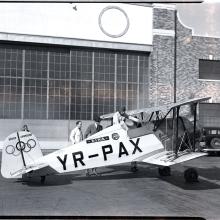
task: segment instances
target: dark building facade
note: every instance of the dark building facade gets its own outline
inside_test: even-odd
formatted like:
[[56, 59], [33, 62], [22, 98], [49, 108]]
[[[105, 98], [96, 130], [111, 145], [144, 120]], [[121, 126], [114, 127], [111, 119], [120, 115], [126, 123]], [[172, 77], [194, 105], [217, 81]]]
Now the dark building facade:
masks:
[[40, 42], [33, 42], [22, 41], [19, 36], [15, 39], [5, 38], [3, 33], [0, 42], [0, 120], [3, 127], [0, 132], [0, 141], [3, 141], [8, 134], [22, 127], [23, 124], [28, 124], [30, 128], [42, 142], [45, 148], [56, 148], [63, 144], [68, 142], [68, 137], [71, 130], [75, 125], [75, 120], [82, 120], [85, 128], [93, 119], [94, 115], [100, 115], [116, 111], [121, 106], [125, 106], [130, 110], [155, 105], [165, 104], [173, 101], [175, 92], [178, 102], [193, 97], [212, 96], [212, 102], [219, 102], [219, 95], [220, 53], [218, 49], [220, 45], [220, 39], [193, 36], [191, 29], [185, 27], [177, 17], [176, 44], [177, 87], [174, 92], [174, 70], [175, 20], [175, 6], [155, 4], [140, 7], [151, 7], [153, 11], [153, 41], [150, 50], [146, 48], [135, 50], [135, 44], [131, 47], [117, 48], [117, 46], [101, 47], [98, 43], [92, 46], [65, 44], [59, 44]]

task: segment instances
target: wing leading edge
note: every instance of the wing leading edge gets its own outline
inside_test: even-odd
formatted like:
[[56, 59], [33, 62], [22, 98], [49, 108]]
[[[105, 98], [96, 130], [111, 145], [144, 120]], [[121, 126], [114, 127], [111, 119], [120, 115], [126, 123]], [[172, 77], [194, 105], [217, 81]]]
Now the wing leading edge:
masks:
[[[202, 97], [204, 98], [200, 98], [188, 99], [190, 100], [174, 103], [169, 103], [165, 105], [158, 106], [145, 108], [133, 110], [127, 111], [125, 112], [129, 115], [133, 115], [138, 114], [144, 112], [148, 114], [159, 111], [166, 112], [173, 108], [180, 106], [196, 103], [198, 103], [209, 100], [212, 97]], [[111, 119], [113, 117], [114, 113], [108, 113], [110, 114], [107, 114], [100, 116], [102, 119]]]

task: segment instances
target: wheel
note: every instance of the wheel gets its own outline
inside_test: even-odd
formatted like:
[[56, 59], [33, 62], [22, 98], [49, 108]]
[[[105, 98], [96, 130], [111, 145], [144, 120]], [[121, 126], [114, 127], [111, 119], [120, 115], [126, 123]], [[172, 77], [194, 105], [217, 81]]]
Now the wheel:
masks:
[[214, 149], [219, 149], [220, 147], [220, 138], [214, 137], [216, 138], [212, 138], [210, 144], [210, 146]]
[[46, 176], [41, 176], [41, 182], [40, 180], [41, 184], [43, 184], [45, 183]]
[[189, 169], [185, 170], [184, 175], [185, 181], [188, 183], [198, 182], [198, 172], [193, 168], [187, 168]]
[[170, 176], [171, 175], [171, 171], [170, 167], [166, 166], [167, 167], [159, 167], [158, 170], [160, 176]]

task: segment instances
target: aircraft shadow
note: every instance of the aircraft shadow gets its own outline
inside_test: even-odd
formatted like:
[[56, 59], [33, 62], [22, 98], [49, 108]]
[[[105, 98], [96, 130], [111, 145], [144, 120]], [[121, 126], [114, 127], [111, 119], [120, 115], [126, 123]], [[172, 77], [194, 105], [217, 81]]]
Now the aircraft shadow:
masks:
[[108, 167], [108, 170], [102, 171], [102, 169], [97, 169], [98, 176], [93, 175], [89, 176], [79, 176], [75, 178], [74, 177], [74, 181], [87, 180], [112, 180], [117, 179], [115, 180], [122, 179], [143, 178], [153, 178], [157, 177], [155, 173], [156, 172], [157, 172], [154, 167], [148, 168], [138, 167], [138, 171], [136, 172], [132, 172], [130, 168], [130, 166], [122, 166], [118, 165], [120, 166], [114, 166]]
[[[178, 170], [173, 170], [171, 176], [166, 177], [162, 177], [158, 175], [157, 167], [153, 166], [145, 167], [137, 167], [139, 168], [138, 172], [133, 173], [130, 169], [130, 167], [128, 166], [112, 166], [110, 170], [108, 171], [100, 172], [102, 176], [91, 176], [87, 177], [85, 176], [81, 176], [75, 177], [73, 181], [90, 180], [90, 181], [95, 180], [106, 180], [123, 179], [144, 178], [157, 178], [163, 181], [165, 181], [171, 184], [181, 188], [185, 190], [198, 190], [219, 189], [220, 185], [210, 182], [210, 181], [199, 178], [199, 181], [195, 183], [191, 183], [191, 184], [185, 182], [184, 176], [183, 172], [177, 171]], [[211, 179], [215, 177], [216, 173], [220, 173], [220, 169], [219, 168], [213, 171], [209, 175], [209, 170], [213, 170], [211, 168], [207, 170], [203, 169], [197, 169], [201, 177], [207, 174], [206, 178], [211, 180]], [[99, 169], [96, 170], [99, 171]], [[220, 180], [220, 175], [219, 178]]]
[[[101, 175], [97, 176], [94, 175], [90, 176], [86, 176], [84, 171], [72, 174], [63, 175], [47, 176], [44, 184], [40, 183], [40, 177], [34, 177], [30, 179], [24, 180], [19, 180], [16, 182], [22, 182], [22, 184], [34, 187], [45, 186], [51, 186], [66, 185], [71, 184], [75, 181], [83, 181], [112, 180], [127, 179], [150, 178], [157, 178], [163, 181], [165, 181], [171, 184], [181, 188], [185, 190], [198, 190], [219, 189], [220, 185], [214, 183], [209, 180], [220, 180], [220, 175], [215, 175], [220, 173], [220, 168], [216, 167], [212, 168], [196, 168], [199, 174], [199, 176], [204, 177], [208, 180], [202, 179], [204, 178], [199, 178], [199, 182], [190, 184], [185, 182], [184, 175], [182, 171], [172, 170], [171, 176], [165, 177], [160, 177], [156, 166], [142, 165], [138, 166], [138, 172], [132, 172], [129, 165], [125, 166], [125, 165], [118, 165], [104, 168], [97, 168], [97, 173]], [[189, 167], [184, 166], [185, 169]]]
[[[208, 180], [203, 179], [204, 175], [207, 171], [196, 168], [196, 171], [197, 169], [199, 175], [198, 180], [198, 182], [192, 183], [186, 183], [184, 177], [184, 173], [176, 170], [173, 170], [171, 176], [165, 177], [159, 177], [160, 179], [169, 183], [185, 190], [202, 190], [215, 189], [219, 189], [220, 187], [220, 185], [217, 184], [210, 181], [209, 182], [209, 178], [211, 181], [210, 175], [206, 177]], [[185, 168], [187, 168], [186, 166]], [[216, 173], [215, 174], [216, 176]]]
[[67, 175], [58, 175], [46, 176], [46, 178], [45, 183], [41, 183], [40, 180], [41, 180], [40, 177], [33, 177], [29, 179], [24, 179], [18, 180], [15, 182], [20, 182], [24, 185], [27, 185], [33, 187], [37, 187], [42, 186], [40, 187], [52, 186], [67, 185], [72, 184], [73, 179], [78, 175], [75, 174]]
[[46, 180], [44, 184], [43, 185], [40, 181], [40, 177], [33, 177], [29, 179], [28, 178], [20, 180], [15, 181], [17, 182], [21, 182], [22, 184], [34, 187], [43, 186], [52, 186], [65, 185], [72, 184], [72, 182], [77, 181], [82, 181], [89, 180], [87, 181], [102, 180], [122, 179], [143, 178], [153, 178], [157, 177], [157, 171], [153, 168], [154, 169], [150, 168], [145, 169], [141, 167], [139, 168], [138, 172], [135, 172], [135, 173], [131, 171], [130, 166], [110, 166], [112, 167], [102, 168], [97, 168], [97, 173], [101, 175], [97, 176], [93, 175], [89, 176], [85, 176], [85, 170], [75, 174], [66, 174], [60, 175], [46, 176]]
[[214, 167], [204, 168], [196, 168], [197, 172], [198, 171], [200, 176], [207, 178], [207, 179], [220, 181], [220, 167], [212, 166]]

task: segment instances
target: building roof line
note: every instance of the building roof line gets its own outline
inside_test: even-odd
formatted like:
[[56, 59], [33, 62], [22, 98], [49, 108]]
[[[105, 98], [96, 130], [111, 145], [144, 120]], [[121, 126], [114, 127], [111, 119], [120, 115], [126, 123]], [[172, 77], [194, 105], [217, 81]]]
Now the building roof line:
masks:
[[18, 42], [31, 43], [50, 44], [54, 45], [73, 46], [85, 47], [98, 48], [114, 49], [123, 50], [142, 51], [146, 52], [150, 52], [154, 49], [152, 49], [152, 45], [143, 44], [127, 43], [117, 42], [101, 41], [85, 39], [68, 38], [56, 37], [47, 36], [35, 35], [22, 34], [12, 33], [0, 32], [0, 40], [3, 41], [11, 41]]
[[164, 9], [171, 10], [175, 10], [176, 8], [176, 6], [173, 2], [172, 4], [166, 3], [161, 4], [163, 3], [154, 3], [153, 6], [153, 8]]

